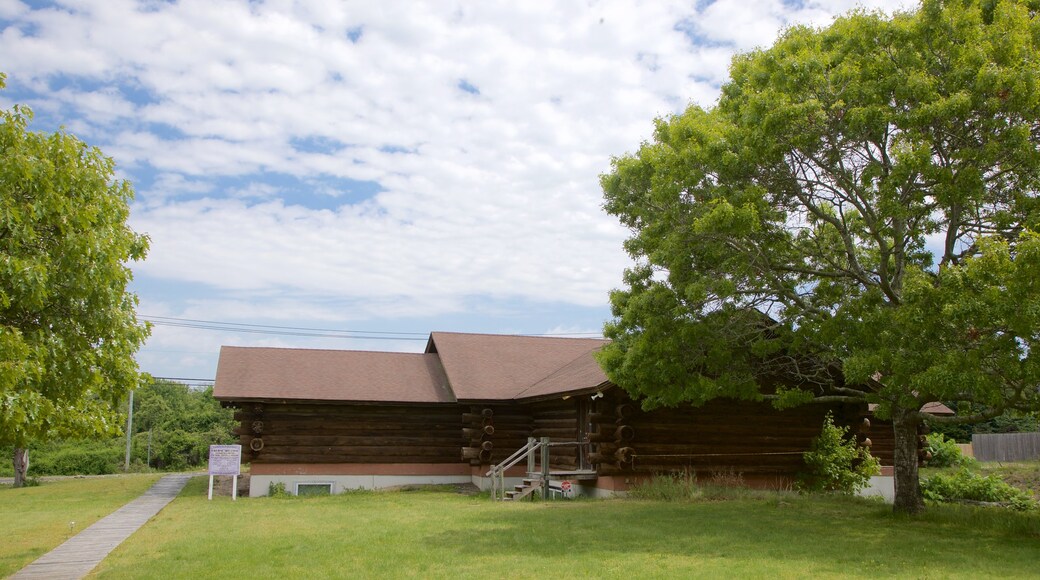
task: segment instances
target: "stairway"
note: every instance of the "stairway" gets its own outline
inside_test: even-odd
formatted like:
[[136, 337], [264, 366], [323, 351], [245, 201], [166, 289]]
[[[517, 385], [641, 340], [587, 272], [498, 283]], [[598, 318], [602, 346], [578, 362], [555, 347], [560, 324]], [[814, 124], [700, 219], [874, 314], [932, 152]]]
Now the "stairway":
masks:
[[539, 475], [522, 479], [522, 483], [515, 486], [514, 490], [506, 491], [502, 501], [517, 501], [529, 496], [542, 487], [542, 479]]

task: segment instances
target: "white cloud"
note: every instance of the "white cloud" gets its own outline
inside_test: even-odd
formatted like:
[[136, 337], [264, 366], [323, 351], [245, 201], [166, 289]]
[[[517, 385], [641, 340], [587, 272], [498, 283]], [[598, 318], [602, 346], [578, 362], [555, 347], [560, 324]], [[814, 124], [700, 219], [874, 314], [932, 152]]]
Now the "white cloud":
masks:
[[[628, 261], [621, 249], [624, 230], [602, 211], [598, 175], [609, 169], [609, 157], [633, 150], [652, 133], [652, 118], [679, 112], [691, 102], [711, 106], [734, 52], [769, 44], [781, 27], [797, 22], [825, 24], [852, 1], [785, 3], [778, 0], [712, 2], [613, 0], [586, 2], [425, 2], [333, 3], [316, 1], [136, 2], [129, 0], [69, 0], [32, 12], [19, 2], [0, 0], [6, 72], [37, 110], [103, 148], [129, 177], [141, 176], [132, 224], [153, 238], [149, 259], [134, 267], [141, 277], [175, 284], [181, 295], [141, 296], [176, 316], [198, 311], [205, 320], [257, 316], [328, 316], [339, 320], [426, 316], [466, 311], [474, 296], [602, 307]], [[361, 201], [338, 190], [337, 179], [376, 182], [380, 193]], [[180, 351], [190, 334], [163, 330], [149, 343]], [[312, 200], [296, 196], [271, 176], [292, 176], [313, 190]], [[890, 9], [905, 2], [865, 2]]]

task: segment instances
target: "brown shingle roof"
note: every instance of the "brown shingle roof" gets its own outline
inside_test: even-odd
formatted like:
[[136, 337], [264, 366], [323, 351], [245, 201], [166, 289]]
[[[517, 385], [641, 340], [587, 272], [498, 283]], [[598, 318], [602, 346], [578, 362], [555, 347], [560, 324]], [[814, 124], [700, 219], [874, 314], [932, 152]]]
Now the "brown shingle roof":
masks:
[[608, 381], [591, 354], [608, 342], [602, 339], [565, 338], [435, 332], [431, 334], [425, 354], [269, 348], [222, 347], [213, 395], [220, 400], [292, 400], [362, 402], [438, 403], [460, 400], [495, 401], [539, 398], [600, 388]]
[[[592, 353], [608, 341], [601, 339], [543, 337], [433, 332], [426, 351], [438, 354], [455, 396], [460, 400], [507, 400], [549, 395], [589, 389], [607, 381], [592, 357]], [[580, 358], [585, 360], [580, 365], [582, 372], [561, 375], [555, 380], [548, 379]], [[572, 383], [564, 379], [568, 377], [578, 382]]]
[[267, 400], [274, 399], [355, 401], [360, 402], [445, 403], [456, 402], [436, 355], [407, 353], [271, 348], [221, 347], [213, 395], [221, 400]]

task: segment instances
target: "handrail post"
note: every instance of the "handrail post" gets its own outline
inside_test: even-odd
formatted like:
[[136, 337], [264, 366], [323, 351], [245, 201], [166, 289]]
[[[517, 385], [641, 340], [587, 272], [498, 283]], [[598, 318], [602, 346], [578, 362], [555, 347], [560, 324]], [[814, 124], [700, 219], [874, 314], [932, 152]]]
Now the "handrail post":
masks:
[[547, 501], [549, 490], [549, 465], [550, 461], [549, 452], [550, 437], [541, 437], [541, 454], [542, 486], [542, 499]]
[[532, 437], [528, 437], [527, 469], [527, 473], [530, 478], [535, 472], [535, 456], [534, 454], [536, 438]]
[[497, 492], [497, 484], [495, 476], [496, 466], [492, 465], [490, 482], [491, 500], [493, 501], [497, 500], [498, 493]]

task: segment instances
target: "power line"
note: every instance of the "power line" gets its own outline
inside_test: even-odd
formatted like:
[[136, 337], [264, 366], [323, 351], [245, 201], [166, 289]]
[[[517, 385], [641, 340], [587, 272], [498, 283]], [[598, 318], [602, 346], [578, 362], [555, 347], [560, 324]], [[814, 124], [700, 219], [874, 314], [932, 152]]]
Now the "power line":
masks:
[[175, 382], [209, 383], [213, 383], [215, 379], [190, 378], [180, 377], [170, 377], [154, 376], [153, 374], [152, 378], [156, 380], [161, 380]]
[[[396, 340], [427, 341], [428, 333], [413, 332], [379, 331], [319, 328], [238, 323], [148, 315], [139, 315], [139, 318], [158, 326], [241, 333], [287, 336], [376, 340]], [[600, 337], [601, 333], [541, 333], [523, 334], [527, 336], [541, 336]]]
[[253, 334], [307, 337], [363, 339], [368, 340], [404, 340], [423, 341], [427, 340], [426, 334], [417, 333], [329, 329], [315, 328], [237, 323], [145, 315], [140, 315], [139, 318], [158, 326]]

